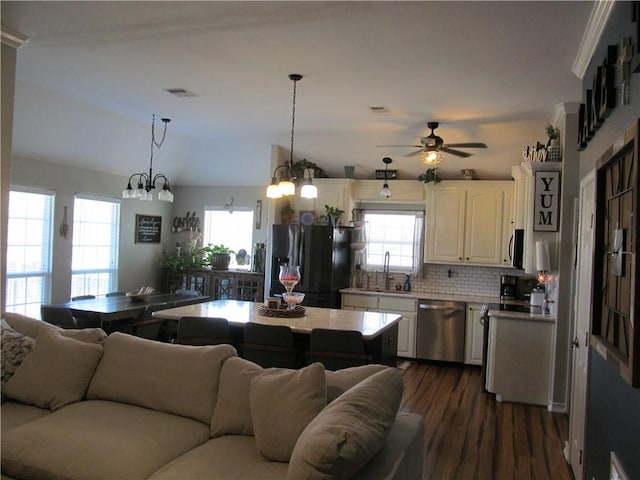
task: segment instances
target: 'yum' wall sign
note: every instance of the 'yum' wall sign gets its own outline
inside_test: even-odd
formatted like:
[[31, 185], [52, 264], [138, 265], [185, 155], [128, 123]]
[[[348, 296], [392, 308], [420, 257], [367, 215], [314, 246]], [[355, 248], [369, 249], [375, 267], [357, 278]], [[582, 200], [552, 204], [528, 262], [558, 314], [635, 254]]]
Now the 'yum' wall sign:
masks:
[[540, 171], [535, 173], [534, 204], [533, 231], [542, 231], [553, 232], [558, 231], [559, 227], [560, 183], [560, 172], [544, 172]]

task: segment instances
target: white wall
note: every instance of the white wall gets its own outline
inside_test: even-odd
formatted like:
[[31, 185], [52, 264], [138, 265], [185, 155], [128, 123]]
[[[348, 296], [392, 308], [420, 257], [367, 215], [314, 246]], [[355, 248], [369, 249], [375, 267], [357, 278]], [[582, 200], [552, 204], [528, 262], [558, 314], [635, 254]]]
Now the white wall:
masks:
[[[52, 302], [66, 302], [70, 296], [71, 271], [73, 202], [75, 193], [107, 196], [120, 199], [128, 178], [74, 167], [61, 166], [37, 160], [13, 157], [10, 185], [47, 189], [55, 191], [55, 212], [53, 246], [53, 269]], [[121, 200], [121, 222], [118, 289], [123, 290], [130, 290], [143, 285], [152, 285], [159, 289], [163, 287], [160, 265], [163, 244], [136, 244], [134, 240], [136, 213], [150, 214], [163, 216], [161, 238], [166, 239], [170, 221], [172, 204], [165, 202], [144, 202], [137, 200]], [[66, 239], [57, 234], [64, 210], [64, 206], [68, 207], [68, 219], [70, 231]]]

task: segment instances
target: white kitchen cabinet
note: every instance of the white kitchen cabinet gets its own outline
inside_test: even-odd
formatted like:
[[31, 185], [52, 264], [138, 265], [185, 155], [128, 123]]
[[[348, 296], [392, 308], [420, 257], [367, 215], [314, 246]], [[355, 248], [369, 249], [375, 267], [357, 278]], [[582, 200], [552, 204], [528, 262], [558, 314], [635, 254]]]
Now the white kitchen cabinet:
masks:
[[[515, 183], [508, 181], [448, 181], [431, 187], [427, 197], [427, 231], [425, 237], [426, 263], [435, 263], [456, 264], [460, 263], [489, 266], [503, 266], [503, 253], [506, 247], [504, 230], [505, 216], [511, 217], [512, 194]], [[505, 201], [507, 210], [505, 214]]]
[[416, 338], [417, 306], [417, 300], [413, 298], [407, 298], [388, 296], [379, 296], [379, 311], [384, 312], [397, 313], [403, 315], [399, 323], [398, 334], [398, 347], [397, 352], [398, 356], [410, 358], [415, 358]]
[[338, 208], [345, 212], [342, 217], [342, 224], [348, 225], [351, 218], [351, 213], [353, 209], [353, 202], [351, 194], [351, 188], [353, 183], [353, 179], [335, 179], [313, 178], [313, 184], [317, 187], [318, 193], [317, 199], [307, 199], [296, 196], [292, 199], [294, 209], [298, 214], [302, 211], [314, 211], [317, 218], [326, 214], [325, 205]]
[[464, 246], [465, 210], [466, 192], [458, 187], [433, 187], [428, 196], [427, 211], [427, 233], [425, 237], [425, 243], [426, 261], [436, 263], [459, 263], [463, 261]]
[[482, 304], [467, 304], [465, 341], [465, 364], [482, 365], [483, 359], [483, 349], [484, 327], [481, 320], [481, 314]]
[[497, 401], [510, 401], [549, 406], [550, 378], [553, 352], [554, 320], [551, 316], [546, 320], [530, 320], [517, 315], [510, 316], [502, 311], [500, 316], [491, 316], [490, 320], [486, 386], [487, 390], [496, 394]]
[[401, 357], [415, 358], [415, 340], [417, 309], [417, 299], [407, 297], [407, 298], [369, 294], [342, 293], [342, 309], [348, 310], [371, 311], [401, 314], [403, 316], [398, 325], [398, 344], [397, 355]]

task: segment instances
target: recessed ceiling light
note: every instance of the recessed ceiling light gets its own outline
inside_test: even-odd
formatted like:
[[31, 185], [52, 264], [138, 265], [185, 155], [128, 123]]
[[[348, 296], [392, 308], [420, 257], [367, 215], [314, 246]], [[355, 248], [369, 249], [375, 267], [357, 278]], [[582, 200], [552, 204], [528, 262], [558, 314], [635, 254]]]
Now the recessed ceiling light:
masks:
[[183, 88], [166, 88], [164, 90], [173, 95], [178, 97], [185, 98], [195, 97], [198, 96], [198, 95], [190, 91]]
[[389, 112], [389, 109], [385, 106], [369, 106], [370, 111], [373, 113], [385, 113]]

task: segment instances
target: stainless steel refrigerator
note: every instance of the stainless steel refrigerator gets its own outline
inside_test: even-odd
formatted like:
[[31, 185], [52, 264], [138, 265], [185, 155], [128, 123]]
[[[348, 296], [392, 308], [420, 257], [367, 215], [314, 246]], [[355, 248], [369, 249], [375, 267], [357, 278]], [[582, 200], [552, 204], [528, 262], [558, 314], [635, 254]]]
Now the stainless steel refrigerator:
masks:
[[301, 280], [294, 290], [305, 293], [305, 298], [302, 305], [319, 307], [340, 308], [341, 302], [339, 290], [350, 285], [350, 270], [351, 256], [350, 241], [351, 233], [349, 228], [335, 228], [325, 225], [273, 225], [271, 243], [271, 254], [270, 295], [282, 294], [285, 290], [278, 278], [279, 266], [283, 264], [300, 265]]

